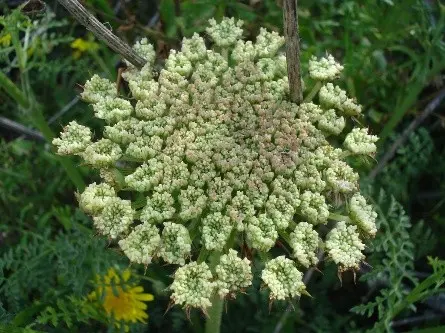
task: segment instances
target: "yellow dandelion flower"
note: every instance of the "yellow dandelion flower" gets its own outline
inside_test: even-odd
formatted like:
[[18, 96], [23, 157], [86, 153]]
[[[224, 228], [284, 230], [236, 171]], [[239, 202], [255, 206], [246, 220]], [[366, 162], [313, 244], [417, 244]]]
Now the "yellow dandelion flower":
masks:
[[115, 319], [118, 329], [123, 322], [126, 333], [129, 330], [128, 323], [137, 323], [135, 322], [147, 323], [148, 315], [145, 311], [148, 307], [144, 302], [152, 301], [154, 298], [152, 294], [144, 293], [143, 287], [134, 284], [129, 281], [131, 274], [130, 270], [126, 270], [119, 274], [115, 269], [110, 268], [105, 276], [97, 276], [97, 287], [95, 291], [91, 293], [88, 297], [91, 301], [101, 301], [101, 305], [108, 316]]
[[99, 47], [99, 45], [89, 36], [88, 40], [80, 38], [75, 39], [70, 45], [73, 50], [73, 57], [76, 59], [80, 58], [83, 53], [89, 51], [96, 51]]

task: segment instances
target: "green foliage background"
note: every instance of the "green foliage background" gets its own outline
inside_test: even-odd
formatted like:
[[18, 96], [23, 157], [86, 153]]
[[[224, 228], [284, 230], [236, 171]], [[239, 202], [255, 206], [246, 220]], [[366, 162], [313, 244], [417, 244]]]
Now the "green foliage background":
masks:
[[[86, 104], [78, 102], [78, 87], [95, 72], [115, 80], [120, 58], [99, 42], [97, 49], [91, 48], [75, 59], [71, 43], [78, 38], [91, 40], [84, 28], [76, 24], [55, 1], [48, 1], [45, 12], [29, 13], [14, 9], [21, 1], [1, 2], [0, 41], [9, 34], [12, 41], [0, 44], [0, 66], [10, 85], [0, 84], [0, 115], [42, 133], [46, 141], [0, 126], [0, 332], [116, 332], [112, 321], [84, 299], [94, 288], [94, 277], [112, 267], [127, 268], [128, 261], [92, 231], [91, 221], [79, 210], [73, 193], [82, 186], [84, 180], [95, 181], [98, 177], [73, 161], [56, 157], [47, 141], [65, 124], [74, 118], [95, 127], [91, 111]], [[229, 303], [222, 322], [222, 332], [428, 332], [444, 331], [445, 306], [443, 284], [445, 276], [444, 248], [445, 222], [445, 143], [443, 104], [412, 133], [383, 170], [373, 179], [366, 177], [377, 163], [362, 162], [362, 187], [378, 212], [379, 232], [371, 248], [367, 249], [367, 262], [357, 274], [356, 283], [353, 274], [344, 274], [340, 282], [334, 267], [322, 264], [309, 282], [308, 289], [313, 297], [302, 299], [291, 307], [285, 303], [275, 303], [270, 309], [266, 292], [257, 293], [260, 280], [246, 294]], [[381, 138], [379, 160], [390, 148], [408, 125], [442, 89], [445, 66], [445, 6], [439, 1], [415, 0], [298, 0], [303, 67], [311, 55], [331, 53], [346, 67], [340, 84], [362, 103], [366, 111], [363, 121]], [[282, 11], [277, 0], [186, 0], [134, 1], [88, 0], [84, 4], [121, 37], [131, 42], [145, 35], [155, 44], [159, 58], [165, 58], [169, 50], [178, 46], [182, 37], [203, 31], [206, 21], [212, 17], [233, 16], [245, 20], [250, 39], [263, 26], [280, 32], [282, 25]], [[204, 315], [195, 311], [188, 320], [182, 310], [175, 308], [164, 314], [169, 302], [165, 288], [171, 281], [169, 268], [154, 265], [144, 274], [144, 267], [131, 267], [135, 280], [156, 296], [147, 309], [150, 316], [148, 325], [132, 325], [131, 332], [203, 332]]]

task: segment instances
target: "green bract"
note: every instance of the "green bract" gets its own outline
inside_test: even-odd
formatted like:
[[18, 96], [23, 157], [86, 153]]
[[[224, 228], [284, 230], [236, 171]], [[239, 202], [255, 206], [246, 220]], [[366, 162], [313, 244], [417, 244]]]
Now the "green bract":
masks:
[[[53, 140], [60, 154], [75, 154], [81, 156], [87, 165], [99, 170], [104, 183], [90, 185], [79, 197], [80, 206], [92, 216], [99, 232], [113, 239], [120, 239], [119, 245], [132, 262], [147, 264], [153, 259], [181, 266], [175, 275], [172, 300], [186, 307], [207, 307], [216, 292], [222, 297], [231, 297], [251, 284], [250, 260], [237, 257], [247, 245], [253, 254], [268, 252], [278, 241], [292, 253], [291, 258], [280, 256], [265, 263], [266, 267], [261, 276], [271, 291], [272, 300], [299, 296], [305, 289], [301, 270], [318, 263], [317, 252], [324, 248], [341, 269], [356, 268], [364, 256], [362, 239], [375, 235], [375, 213], [359, 193], [358, 175], [346, 160], [358, 154], [373, 155], [377, 138], [367, 134], [367, 129], [354, 128], [350, 116], [360, 117], [361, 107], [340, 88], [327, 81], [339, 76], [343, 67], [330, 56], [320, 59], [312, 58], [309, 67], [311, 79], [317, 81], [312, 92], [313, 100], [297, 105], [289, 101], [286, 62], [283, 51], [284, 38], [263, 28], [255, 41], [242, 41], [242, 22], [225, 18], [221, 23], [211, 20], [207, 31], [212, 47], [208, 49], [203, 38], [196, 34], [183, 40], [181, 50], [172, 50], [162, 70], [154, 72], [154, 49], [144, 38], [134, 48], [148, 63], [139, 71], [130, 64], [123, 75], [133, 96], [118, 94], [113, 83], [95, 76], [86, 83], [82, 97], [93, 106], [95, 115], [104, 121], [103, 134], [91, 142], [91, 130], [74, 122], [67, 126], [59, 139]], [[319, 233], [320, 225], [326, 224], [334, 212], [337, 220], [342, 211], [351, 216], [339, 218], [357, 225], [347, 225], [342, 221], [330, 232], [327, 240]], [[353, 128], [349, 134], [342, 131]]]

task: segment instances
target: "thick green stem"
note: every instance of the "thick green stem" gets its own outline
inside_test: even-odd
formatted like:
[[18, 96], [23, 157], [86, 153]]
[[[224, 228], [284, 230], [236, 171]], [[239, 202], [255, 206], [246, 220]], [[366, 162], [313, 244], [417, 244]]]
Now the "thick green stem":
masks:
[[201, 250], [198, 256], [197, 261], [199, 263], [201, 263], [205, 261], [210, 253], [205, 247], [206, 246], [202, 246]]
[[6, 74], [1, 71], [0, 72], [0, 87], [2, 87], [8, 95], [12, 98], [23, 108], [27, 109], [30, 105], [28, 100], [25, 95], [6, 75]]
[[285, 230], [281, 230], [280, 229], [279, 234], [284, 240], [288, 244], [292, 243], [291, 242], [291, 239], [289, 233], [288, 234]]
[[206, 322], [205, 328], [205, 332], [208, 333], [219, 333], [220, 331], [221, 322], [224, 302], [224, 300], [220, 298], [217, 294], [215, 294], [212, 300], [212, 305], [209, 310], [208, 312], [208, 316], [209, 316]]
[[322, 86], [322, 82], [318, 80], [310, 92], [304, 99], [303, 101], [304, 103], [311, 102], [315, 96], [321, 88]]
[[[212, 304], [208, 311], [208, 317], [205, 326], [205, 333], [219, 333], [220, 331], [224, 299], [221, 299], [216, 292], [212, 298]], [[220, 257], [222, 252], [216, 251], [210, 255], [209, 260], [209, 266], [212, 272], [214, 272], [216, 267], [219, 262]]]
[[336, 221], [344, 221], [350, 223], [351, 221], [351, 219], [347, 216], [339, 214], [331, 213], [329, 215], [329, 219]]

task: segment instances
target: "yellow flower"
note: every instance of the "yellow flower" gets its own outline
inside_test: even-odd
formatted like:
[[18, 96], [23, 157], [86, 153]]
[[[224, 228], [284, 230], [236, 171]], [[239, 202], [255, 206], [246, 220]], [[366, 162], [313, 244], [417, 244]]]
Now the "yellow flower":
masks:
[[12, 38], [10, 33], [8, 33], [1, 36], [0, 37], [0, 45], [4, 47], [8, 47], [10, 45], [11, 41]]
[[134, 284], [129, 281], [131, 274], [130, 270], [126, 270], [119, 274], [115, 269], [110, 268], [105, 276], [97, 276], [97, 287], [95, 291], [91, 293], [88, 297], [91, 301], [101, 301], [101, 305], [108, 316], [114, 318], [117, 328], [123, 323], [126, 333], [129, 329], [128, 323], [134, 323], [139, 322], [146, 323], [149, 315], [144, 311], [148, 308], [144, 302], [152, 301], [154, 298], [152, 294], [144, 293], [143, 287]]
[[80, 58], [80, 57], [84, 52], [89, 51], [96, 51], [99, 47], [97, 43], [90, 37], [87, 40], [80, 38], [75, 39], [70, 45], [73, 50], [73, 57], [76, 59]]

